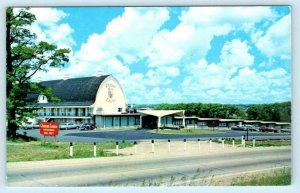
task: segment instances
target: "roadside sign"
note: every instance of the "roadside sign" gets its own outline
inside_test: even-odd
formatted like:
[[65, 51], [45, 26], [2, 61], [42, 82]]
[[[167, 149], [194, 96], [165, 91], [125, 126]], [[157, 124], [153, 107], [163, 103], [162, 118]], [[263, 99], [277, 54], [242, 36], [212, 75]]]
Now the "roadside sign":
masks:
[[41, 135], [48, 136], [57, 136], [58, 134], [59, 126], [57, 122], [41, 122], [39, 125], [40, 133]]
[[54, 136], [54, 144], [56, 144], [56, 137], [58, 134], [59, 128], [59, 124], [56, 122], [42, 122], [39, 124], [40, 134], [44, 136], [44, 141], [46, 141], [46, 136]]

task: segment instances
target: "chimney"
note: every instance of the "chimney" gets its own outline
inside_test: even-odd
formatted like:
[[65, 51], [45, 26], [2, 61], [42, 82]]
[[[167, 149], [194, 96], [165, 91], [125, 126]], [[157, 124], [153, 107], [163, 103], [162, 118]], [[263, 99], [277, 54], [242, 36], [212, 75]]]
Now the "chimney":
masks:
[[98, 71], [97, 69], [96, 77], [98, 77], [102, 76], [102, 70], [100, 68]]
[[68, 74], [66, 73], [64, 77], [62, 78], [65, 80], [69, 79], [70, 78]]

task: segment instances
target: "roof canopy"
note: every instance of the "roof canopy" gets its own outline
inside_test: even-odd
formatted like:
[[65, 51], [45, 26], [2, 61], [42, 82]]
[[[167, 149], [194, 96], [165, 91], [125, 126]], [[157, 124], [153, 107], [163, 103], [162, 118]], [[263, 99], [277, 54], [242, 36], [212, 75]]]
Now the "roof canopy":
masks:
[[145, 115], [150, 115], [158, 117], [161, 117], [169, 115], [174, 115], [172, 114], [179, 116], [184, 116], [184, 110], [153, 110], [147, 109], [149, 110], [137, 110], [137, 112]]

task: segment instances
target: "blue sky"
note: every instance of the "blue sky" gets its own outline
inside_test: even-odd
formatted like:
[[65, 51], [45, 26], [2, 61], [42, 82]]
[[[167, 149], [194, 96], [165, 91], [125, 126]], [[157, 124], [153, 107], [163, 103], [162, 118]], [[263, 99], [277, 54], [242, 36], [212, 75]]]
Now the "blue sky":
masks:
[[70, 62], [62, 69], [51, 69], [46, 73], [40, 72], [33, 78], [33, 82], [41, 77], [45, 80], [62, 78], [66, 74], [71, 77], [80, 77], [96, 75], [100, 70], [103, 74], [113, 74], [123, 86], [128, 103], [164, 103], [193, 102], [239, 104], [280, 102], [291, 100], [291, 12], [289, 6], [245, 6], [243, 7], [108, 7], [35, 8], [30, 10], [37, 16], [37, 21], [31, 26], [31, 30], [37, 34], [38, 40], [45, 40], [56, 44], [60, 47], [67, 47], [71, 49]]

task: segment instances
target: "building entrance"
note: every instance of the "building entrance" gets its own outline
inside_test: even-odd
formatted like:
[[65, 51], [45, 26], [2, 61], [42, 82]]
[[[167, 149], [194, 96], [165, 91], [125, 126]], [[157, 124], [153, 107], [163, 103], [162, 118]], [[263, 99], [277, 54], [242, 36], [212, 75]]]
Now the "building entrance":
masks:
[[142, 119], [142, 128], [154, 129], [157, 128], [158, 121], [158, 117], [150, 115], [146, 115], [148, 116], [143, 116]]

